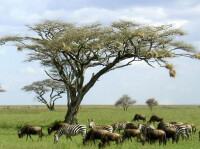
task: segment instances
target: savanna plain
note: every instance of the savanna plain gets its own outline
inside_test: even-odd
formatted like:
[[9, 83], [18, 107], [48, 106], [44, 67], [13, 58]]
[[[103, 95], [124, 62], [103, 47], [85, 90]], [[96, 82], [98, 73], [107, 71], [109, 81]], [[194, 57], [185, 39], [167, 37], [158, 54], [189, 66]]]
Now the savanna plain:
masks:
[[[54, 149], [62, 149], [66, 148], [73, 149], [81, 149], [79, 148], [87, 149], [89, 148], [94, 149], [98, 149], [98, 143], [94, 144], [92, 143], [84, 146], [82, 143], [82, 136], [80, 135], [72, 137], [72, 141], [70, 140], [66, 140], [66, 136], [62, 136], [59, 140], [57, 144], [52, 143], [54, 139], [53, 134], [48, 135], [47, 130], [48, 127], [57, 121], [62, 121], [64, 117], [67, 110], [65, 106], [56, 106], [54, 111], [50, 111], [44, 106], [0, 106], [0, 149]], [[96, 124], [106, 125], [110, 125], [116, 122], [123, 121], [131, 121], [136, 113], [141, 114], [145, 114], [148, 121], [152, 114], [155, 114], [164, 118], [164, 122], [178, 121], [186, 123], [192, 123], [196, 125], [197, 131], [194, 135], [194, 140], [183, 141], [181, 140], [177, 143], [172, 144], [171, 141], [167, 141], [167, 145], [165, 146], [163, 145], [159, 146], [158, 142], [152, 145], [146, 143], [143, 147], [141, 143], [137, 143], [135, 138], [132, 142], [127, 140], [122, 144], [117, 146], [114, 141], [110, 146], [106, 146], [105, 148], [118, 149], [164, 149], [200, 149], [200, 142], [198, 136], [198, 132], [200, 129], [200, 116], [199, 118], [200, 109], [198, 105], [190, 106], [166, 106], [168, 105], [163, 106], [161, 105], [153, 108], [153, 113], [150, 112], [149, 107], [142, 105], [141, 106], [137, 105], [129, 107], [128, 111], [123, 111], [122, 108], [118, 108], [114, 106], [87, 106], [83, 105], [80, 109], [78, 115], [78, 121], [80, 124], [84, 124], [88, 126], [88, 119], [93, 119]], [[17, 131], [25, 125], [30, 125], [41, 126], [43, 130], [44, 136], [41, 141], [37, 142], [38, 136], [32, 136], [34, 141], [30, 140], [26, 141], [26, 135], [22, 138], [18, 138]], [[155, 123], [156, 128], [158, 123]]]

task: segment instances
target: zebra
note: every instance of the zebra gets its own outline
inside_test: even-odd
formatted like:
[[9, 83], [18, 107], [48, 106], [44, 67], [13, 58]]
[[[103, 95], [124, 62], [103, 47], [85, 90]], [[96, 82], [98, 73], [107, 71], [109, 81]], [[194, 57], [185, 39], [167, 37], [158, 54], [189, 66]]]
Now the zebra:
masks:
[[91, 120], [88, 119], [89, 128], [97, 129], [101, 129], [106, 130], [112, 133], [113, 131], [113, 127], [110, 125], [103, 126], [97, 125], [94, 123], [93, 119]]
[[60, 137], [64, 134], [65, 134], [67, 139], [70, 138], [70, 141], [71, 139], [72, 141], [71, 136], [74, 136], [80, 134], [84, 137], [82, 138], [85, 138], [87, 130], [86, 127], [86, 125], [76, 124], [78, 125], [70, 125], [61, 127], [54, 135], [54, 143], [57, 143]]
[[113, 128], [113, 133], [115, 130], [118, 131], [120, 134], [120, 130], [124, 130], [126, 126], [127, 122], [128, 123], [130, 122], [124, 121], [120, 122], [117, 122], [111, 125]]

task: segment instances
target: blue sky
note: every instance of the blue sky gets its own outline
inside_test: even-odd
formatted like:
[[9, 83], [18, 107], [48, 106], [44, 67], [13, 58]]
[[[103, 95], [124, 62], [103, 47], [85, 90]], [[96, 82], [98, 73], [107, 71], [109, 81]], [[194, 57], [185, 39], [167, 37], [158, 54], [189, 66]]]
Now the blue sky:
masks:
[[[156, 25], [170, 23], [182, 29], [189, 33], [182, 39], [192, 44], [200, 51], [200, 32], [199, 28], [200, 22], [200, 2], [197, 0], [149, 0], [142, 0], [138, 1], [134, 0], [103, 0], [99, 1], [89, 0], [75, 0], [71, 1], [57, 0], [34, 0], [0, 0], [0, 36], [15, 34], [29, 34], [25, 25], [37, 23], [46, 19], [56, 19], [83, 24], [89, 24], [98, 21], [106, 25], [110, 24], [112, 21], [127, 20], [145, 24]], [[129, 94], [132, 98], [137, 100], [137, 104], [144, 104], [147, 99], [153, 97], [158, 100], [160, 104], [199, 104], [200, 94], [200, 61], [183, 58], [173, 60], [177, 73], [177, 78], [170, 78], [168, 71], [157, 66], [152, 68], [143, 63], [134, 63], [132, 66], [111, 72], [101, 77], [100, 79], [84, 98], [82, 104], [114, 104], [116, 100], [124, 94]], [[26, 57], [26, 53], [18, 52], [16, 48], [10, 45], [0, 46], [0, 85], [8, 91], [0, 94], [0, 105], [25, 105], [40, 104], [34, 100], [34, 94], [28, 93], [21, 91], [22, 87], [36, 81], [47, 78], [42, 67], [37, 63], [23, 63]], [[66, 104], [66, 97], [57, 102], [57, 104]]]

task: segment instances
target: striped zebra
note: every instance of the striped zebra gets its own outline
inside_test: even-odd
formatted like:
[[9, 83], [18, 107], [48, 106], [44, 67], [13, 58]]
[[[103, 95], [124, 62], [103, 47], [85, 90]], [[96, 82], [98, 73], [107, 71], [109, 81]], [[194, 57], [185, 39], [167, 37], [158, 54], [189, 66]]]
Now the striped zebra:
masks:
[[64, 134], [65, 134], [67, 139], [70, 138], [70, 141], [71, 139], [72, 141], [71, 136], [74, 136], [80, 134], [84, 137], [86, 136], [86, 130], [87, 132], [86, 127], [86, 125], [82, 125], [76, 124], [78, 125], [70, 125], [61, 127], [54, 135], [54, 143], [57, 143], [60, 137]]
[[99, 125], [96, 125], [93, 120], [94, 119], [90, 120], [88, 119], [89, 128], [97, 129], [101, 129], [106, 130], [112, 133], [113, 131], [113, 127], [110, 125], [103, 126]]
[[181, 136], [183, 141], [183, 139], [189, 140], [188, 139], [189, 137], [188, 132], [188, 128], [186, 126], [182, 125], [165, 125], [164, 127], [174, 128], [176, 130], [177, 136], [177, 141], [176, 142], [180, 141], [179, 140], [180, 135]]

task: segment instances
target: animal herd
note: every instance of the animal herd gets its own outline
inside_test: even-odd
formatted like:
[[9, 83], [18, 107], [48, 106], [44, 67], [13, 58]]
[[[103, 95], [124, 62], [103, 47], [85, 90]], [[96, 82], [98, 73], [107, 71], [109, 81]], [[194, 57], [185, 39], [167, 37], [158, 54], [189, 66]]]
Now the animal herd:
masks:
[[[83, 138], [83, 146], [91, 142], [95, 143], [98, 139], [98, 147], [101, 148], [105, 147], [106, 145], [110, 145], [111, 141], [116, 143], [118, 145], [122, 143], [127, 140], [130, 140], [132, 143], [132, 138], [137, 138], [136, 142], [144, 144], [147, 143], [152, 144], [158, 141], [160, 145], [166, 145], [168, 141], [172, 140], [172, 143], [179, 143], [180, 137], [184, 140], [189, 140], [189, 139], [193, 140], [194, 138], [193, 134], [196, 132], [196, 128], [194, 124], [190, 123], [185, 123], [173, 121], [174, 122], [166, 123], [164, 122], [163, 118], [156, 115], [152, 115], [150, 119], [146, 123], [146, 115], [136, 114], [132, 120], [134, 122], [143, 121], [143, 123], [134, 123], [125, 121], [119, 122], [109, 125], [98, 125], [91, 119], [90, 121], [88, 118], [88, 130], [86, 125], [82, 124], [70, 125], [66, 123], [56, 123], [48, 128], [48, 133], [50, 136], [52, 132], [55, 132], [54, 137], [54, 143], [57, 143], [62, 135], [66, 135], [66, 138], [72, 140], [71, 136], [75, 136], [81, 134]], [[18, 130], [18, 135], [20, 139], [25, 135], [27, 135], [26, 140], [27, 141], [29, 136], [32, 141], [31, 135], [39, 135], [38, 141], [41, 140], [44, 135], [42, 132], [42, 128], [38, 126], [24, 126], [22, 129]], [[155, 128], [155, 122], [158, 122], [157, 128]], [[200, 140], [200, 130], [198, 134], [199, 136], [199, 142]]]

